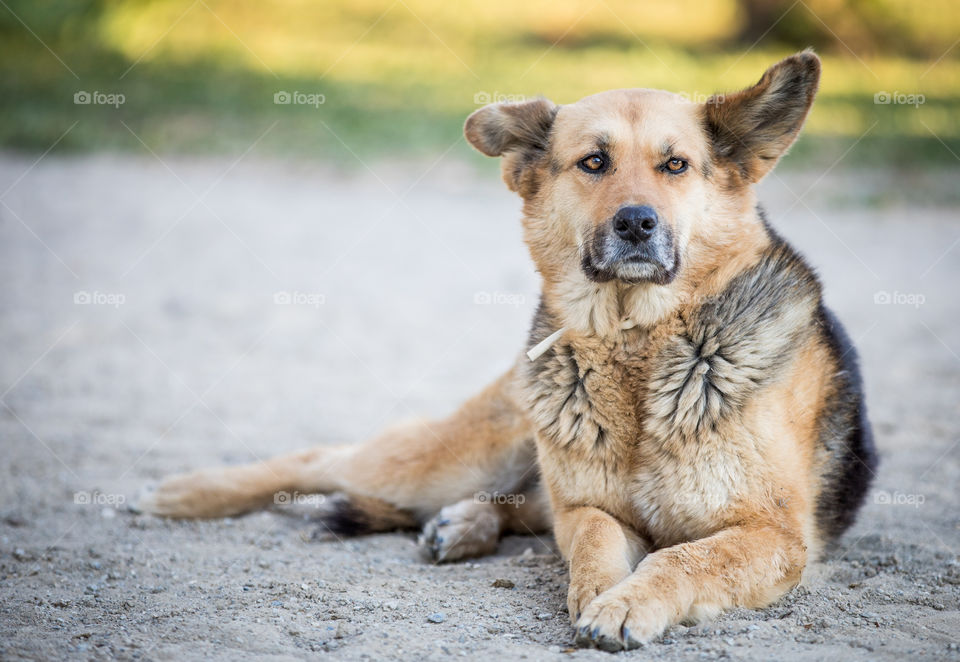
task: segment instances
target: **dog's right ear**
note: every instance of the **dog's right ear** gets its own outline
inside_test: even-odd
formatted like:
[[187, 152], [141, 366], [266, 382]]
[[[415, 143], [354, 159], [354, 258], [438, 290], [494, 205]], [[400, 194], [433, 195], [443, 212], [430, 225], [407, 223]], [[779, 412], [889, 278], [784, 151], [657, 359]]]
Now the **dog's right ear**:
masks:
[[530, 101], [515, 103], [501, 103], [488, 105], [474, 112], [467, 118], [464, 128], [465, 137], [477, 150], [488, 156], [504, 156], [502, 164], [503, 177], [509, 188], [525, 196], [532, 192], [526, 175], [529, 170], [548, 150], [550, 132], [558, 109], [557, 105], [546, 99], [540, 98]]

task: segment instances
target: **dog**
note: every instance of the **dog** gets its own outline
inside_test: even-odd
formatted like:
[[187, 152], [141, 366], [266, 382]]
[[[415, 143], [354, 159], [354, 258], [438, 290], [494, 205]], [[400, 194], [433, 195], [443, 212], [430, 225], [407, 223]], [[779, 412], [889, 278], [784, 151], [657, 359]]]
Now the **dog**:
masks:
[[708, 619], [731, 607], [762, 608], [799, 584], [804, 571], [853, 523], [877, 464], [854, 347], [836, 317], [824, 305], [817, 276], [798, 253], [766, 222], [753, 189], [796, 140], [814, 99], [822, 65], [808, 50], [776, 63], [750, 88], [695, 104], [669, 92], [641, 89], [603, 92], [562, 107], [544, 99], [488, 105], [466, 120], [465, 138], [484, 155], [501, 158], [503, 180], [523, 201], [523, 236], [542, 279], [542, 297], [527, 341], [528, 356], [445, 420], [405, 422], [361, 444], [319, 447], [245, 466], [206, 470], [167, 479], [141, 501], [140, 509], [163, 517], [221, 518], [264, 507], [280, 492], [340, 493], [322, 524], [339, 535], [422, 527], [421, 544], [435, 561], [452, 561], [492, 553], [503, 533], [553, 531], [558, 549], [569, 565], [568, 609], [578, 645], [612, 651], [638, 647], [677, 623]]

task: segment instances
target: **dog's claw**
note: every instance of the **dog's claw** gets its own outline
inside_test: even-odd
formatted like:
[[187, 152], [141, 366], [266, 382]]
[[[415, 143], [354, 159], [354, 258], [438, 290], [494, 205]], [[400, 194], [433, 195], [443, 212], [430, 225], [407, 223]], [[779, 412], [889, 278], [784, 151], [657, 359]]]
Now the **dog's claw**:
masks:
[[575, 640], [576, 645], [580, 647], [590, 647], [592, 643], [588, 635], [589, 628], [586, 626], [581, 626], [577, 631], [576, 635]]
[[611, 652], [622, 650], [624, 647], [621, 641], [615, 638], [604, 635], [601, 635], [596, 642], [596, 647], [601, 650]]

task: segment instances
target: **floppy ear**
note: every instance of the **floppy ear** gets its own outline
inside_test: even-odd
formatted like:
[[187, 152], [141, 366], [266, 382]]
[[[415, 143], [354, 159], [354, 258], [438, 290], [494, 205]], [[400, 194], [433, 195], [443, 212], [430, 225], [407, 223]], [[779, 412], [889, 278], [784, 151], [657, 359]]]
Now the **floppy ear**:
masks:
[[757, 182], [770, 171], [796, 139], [811, 106], [818, 87], [821, 67], [819, 58], [809, 50], [789, 57], [770, 67], [755, 86], [730, 95], [713, 95], [704, 105], [704, 121], [717, 160], [732, 165], [744, 181]]
[[550, 131], [558, 109], [557, 105], [546, 99], [539, 98], [531, 101], [516, 103], [499, 103], [486, 106], [474, 112], [467, 118], [464, 128], [465, 137], [477, 150], [488, 156], [503, 156], [502, 167], [503, 178], [509, 188], [525, 196], [530, 195], [536, 188], [535, 177], [530, 177], [531, 169], [548, 151]]

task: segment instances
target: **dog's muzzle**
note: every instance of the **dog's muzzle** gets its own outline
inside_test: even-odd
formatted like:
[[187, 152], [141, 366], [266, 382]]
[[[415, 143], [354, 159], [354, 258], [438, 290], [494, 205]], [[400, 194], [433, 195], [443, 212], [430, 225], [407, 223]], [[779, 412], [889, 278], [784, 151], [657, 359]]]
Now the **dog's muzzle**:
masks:
[[596, 282], [606, 282], [614, 279], [633, 284], [646, 282], [664, 285], [673, 281], [679, 268], [679, 253], [669, 226], [661, 222], [655, 210], [648, 205], [632, 206], [621, 207], [609, 222], [597, 227], [592, 236], [583, 246], [582, 267], [587, 277]]

